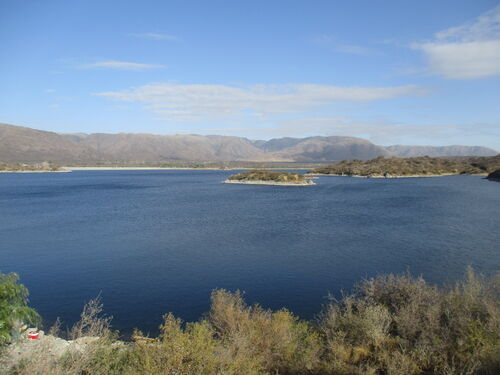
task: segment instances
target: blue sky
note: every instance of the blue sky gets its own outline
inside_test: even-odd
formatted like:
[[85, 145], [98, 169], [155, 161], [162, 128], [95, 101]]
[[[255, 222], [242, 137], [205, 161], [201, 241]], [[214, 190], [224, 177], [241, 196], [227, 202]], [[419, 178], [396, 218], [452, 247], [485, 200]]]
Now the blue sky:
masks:
[[500, 2], [487, 0], [351, 1], [123, 1], [36, 1], [0, 0], [0, 122], [59, 132], [120, 132], [174, 134], [190, 133], [232, 135], [261, 139], [285, 136], [342, 135], [363, 137], [379, 144], [482, 145], [500, 150]]

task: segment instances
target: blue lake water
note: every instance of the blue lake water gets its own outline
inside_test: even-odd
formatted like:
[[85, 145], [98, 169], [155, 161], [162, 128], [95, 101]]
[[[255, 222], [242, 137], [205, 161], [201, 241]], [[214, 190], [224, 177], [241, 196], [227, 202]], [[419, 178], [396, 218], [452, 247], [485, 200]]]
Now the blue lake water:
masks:
[[321, 177], [313, 187], [285, 187], [220, 184], [232, 171], [147, 170], [143, 171], [81, 171], [53, 174], [0, 174], [0, 272], [17, 272], [30, 291], [30, 302], [50, 324], [59, 315], [67, 325], [77, 320], [84, 302], [101, 293], [106, 313], [113, 315], [114, 327], [128, 333], [134, 326], [153, 333], [161, 322], [162, 313], [171, 312], [185, 320], [197, 320], [209, 307], [209, 296], [214, 287], [245, 291], [246, 301], [274, 309], [286, 307], [303, 318], [311, 318], [320, 310], [329, 292], [337, 296], [341, 289], [348, 290], [360, 279], [388, 272], [421, 274], [432, 283], [450, 283], [462, 276], [468, 264], [481, 273], [491, 274], [500, 268], [500, 184], [475, 176], [458, 176], [412, 179], [369, 179], [338, 177]]

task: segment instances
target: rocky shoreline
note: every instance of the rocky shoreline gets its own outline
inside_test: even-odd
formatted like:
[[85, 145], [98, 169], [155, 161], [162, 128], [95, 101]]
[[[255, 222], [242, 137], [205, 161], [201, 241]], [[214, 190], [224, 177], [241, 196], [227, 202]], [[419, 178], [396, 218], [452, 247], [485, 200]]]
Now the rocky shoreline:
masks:
[[67, 340], [51, 335], [41, 335], [38, 339], [33, 340], [27, 338], [23, 338], [9, 345], [6, 349], [4, 357], [0, 359], [0, 372], [7, 371], [17, 365], [26, 361], [38, 358], [42, 361], [54, 362], [60, 360], [64, 355], [75, 353], [84, 354], [94, 345], [98, 343], [100, 338], [90, 336], [78, 338], [74, 340]]
[[491, 173], [486, 177], [487, 179], [492, 181], [496, 181], [500, 182], [500, 169], [499, 169], [497, 170], [496, 170]]

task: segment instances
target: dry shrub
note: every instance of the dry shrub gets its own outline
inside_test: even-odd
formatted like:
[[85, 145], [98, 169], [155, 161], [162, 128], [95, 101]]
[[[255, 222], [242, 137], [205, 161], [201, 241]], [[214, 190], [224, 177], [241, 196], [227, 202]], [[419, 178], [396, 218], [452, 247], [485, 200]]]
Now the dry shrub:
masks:
[[414, 278], [409, 275], [386, 275], [363, 281], [356, 289], [356, 293], [343, 299], [340, 303], [332, 302], [323, 313], [320, 325], [325, 337], [326, 354], [324, 358], [325, 368], [332, 373], [363, 373], [363, 366], [375, 367], [380, 374], [454, 374], [463, 375], [500, 373], [500, 335], [499, 276], [489, 281], [476, 275], [469, 267], [465, 280], [459, 282], [452, 288], [439, 290], [429, 285], [421, 278]]
[[472, 269], [468, 268], [465, 280], [457, 282], [455, 286], [443, 297], [439, 335], [443, 342], [442, 352], [445, 357], [442, 362], [443, 372], [461, 374], [473, 374], [480, 370], [489, 373], [494, 373], [500, 369], [500, 308], [498, 290], [498, 277], [488, 281], [481, 276], [477, 276]]
[[376, 372], [376, 356], [388, 339], [388, 334], [391, 321], [391, 315], [386, 307], [364, 300], [358, 299], [354, 296], [346, 296], [339, 302], [334, 301], [328, 305], [322, 314], [320, 326], [324, 336], [325, 344], [324, 371], [329, 373], [362, 374]]
[[260, 374], [264, 373], [297, 374], [313, 370], [318, 362], [321, 348], [318, 335], [308, 323], [300, 321], [287, 310], [282, 310], [275, 312], [264, 309], [257, 305], [253, 306], [247, 306], [239, 292], [233, 293], [223, 290], [217, 290], [212, 293], [209, 321], [213, 326], [218, 338], [223, 343], [221, 355], [227, 369], [227, 374]]
[[152, 339], [144, 336], [139, 332], [135, 332], [132, 352], [133, 362], [131, 373], [150, 374], [208, 375], [218, 374], [217, 369], [221, 366], [216, 354], [217, 344], [213, 337], [213, 333], [211, 328], [205, 320], [197, 323], [188, 323], [184, 329], [182, 325], [182, 321], [170, 314], [164, 316], [164, 323], [161, 327], [161, 333], [158, 338]]
[[68, 335], [70, 339], [74, 340], [83, 337], [104, 337], [110, 334], [110, 323], [113, 317], [102, 316], [103, 306], [100, 295], [86, 303], [80, 316], [80, 320], [71, 328]]

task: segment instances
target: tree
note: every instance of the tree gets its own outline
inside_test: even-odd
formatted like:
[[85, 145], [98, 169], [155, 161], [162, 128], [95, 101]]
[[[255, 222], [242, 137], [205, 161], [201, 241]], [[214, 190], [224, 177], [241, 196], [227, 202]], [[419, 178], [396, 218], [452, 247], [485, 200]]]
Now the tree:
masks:
[[27, 289], [24, 285], [18, 283], [19, 277], [16, 273], [4, 274], [0, 272], [0, 346], [4, 345], [10, 341], [12, 333], [16, 326], [23, 323], [36, 324], [40, 323], [40, 317], [36, 311], [28, 306], [28, 298], [29, 293]]

